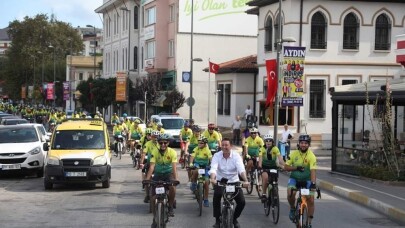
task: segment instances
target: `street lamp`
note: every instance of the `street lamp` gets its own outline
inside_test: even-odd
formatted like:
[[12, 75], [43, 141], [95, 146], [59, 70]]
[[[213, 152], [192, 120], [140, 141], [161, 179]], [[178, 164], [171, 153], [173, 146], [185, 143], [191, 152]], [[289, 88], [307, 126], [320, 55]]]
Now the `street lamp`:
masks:
[[93, 28], [94, 34], [93, 45], [94, 49], [93, 53], [94, 57], [94, 73], [93, 77], [95, 80], [96, 74], [96, 35], [97, 37], [96, 32], [96, 27], [91, 25], [86, 25], [86, 27]]
[[292, 37], [286, 37], [284, 40], [282, 37], [282, 17], [281, 13], [282, 11], [282, 7], [281, 0], [279, 2], [279, 18], [278, 25], [279, 25], [278, 29], [279, 35], [279, 39], [276, 40], [277, 48], [277, 69], [278, 81], [276, 93], [275, 102], [276, 107], [274, 117], [274, 136], [273, 136], [275, 144], [278, 145], [277, 137], [278, 135], [278, 127], [279, 117], [280, 101], [279, 103], [280, 98], [279, 93], [281, 88], [280, 88], [283, 75], [282, 74], [281, 70], [280, 57], [282, 48], [282, 44], [286, 42], [296, 42], [296, 39]]
[[72, 80], [72, 51], [73, 39], [69, 38], [68, 37], [68, 41], [70, 41], [70, 59], [69, 74], [68, 78], [69, 84], [69, 110], [72, 110], [72, 82], [71, 84]]
[[[193, 93], [193, 62], [200, 62], [204, 61], [200, 58], [191, 58], [190, 73], [191, 78], [190, 79], [190, 96], [189, 101], [190, 106], [189, 115], [189, 119], [192, 119], [192, 107], [194, 102]], [[192, 52], [192, 47], [191, 50], [191, 57], [193, 57]]]
[[[40, 88], [44, 89], [43, 88], [44, 78], [44, 56], [42, 52], [41, 51], [37, 51], [37, 53], [42, 55], [42, 67], [41, 72], [42, 70], [41, 75], [41, 83]], [[35, 90], [35, 84], [34, 86], [34, 92]], [[43, 104], [44, 104], [44, 103], [42, 100]]]
[[50, 45], [48, 47], [53, 49], [53, 67], [54, 65], [53, 74], [53, 88], [54, 86], [53, 91], [53, 106], [55, 109], [56, 96], [55, 92], [56, 88], [55, 81], [56, 83], [56, 70], [55, 53], [56, 51], [54, 46]]

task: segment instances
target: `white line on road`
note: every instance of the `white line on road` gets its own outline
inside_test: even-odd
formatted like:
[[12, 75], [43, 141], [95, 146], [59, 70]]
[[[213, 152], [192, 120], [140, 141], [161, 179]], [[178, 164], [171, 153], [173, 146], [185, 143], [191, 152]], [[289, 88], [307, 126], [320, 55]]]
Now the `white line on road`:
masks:
[[345, 182], [361, 187], [366, 189], [380, 193], [394, 198], [399, 199], [403, 201], [405, 201], [405, 199], [391, 194], [387, 193], [377, 190], [367, 187], [364, 186], [359, 184], [356, 184], [352, 182], [339, 178], [336, 179], [338, 179]]

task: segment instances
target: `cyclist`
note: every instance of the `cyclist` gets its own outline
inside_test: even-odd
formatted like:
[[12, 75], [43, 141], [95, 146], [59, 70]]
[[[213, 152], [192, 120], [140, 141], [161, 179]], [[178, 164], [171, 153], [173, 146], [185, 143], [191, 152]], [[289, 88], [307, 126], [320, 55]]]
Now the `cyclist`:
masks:
[[[169, 147], [169, 144], [171, 139], [170, 135], [166, 134], [161, 134], [158, 140], [159, 145], [159, 149], [152, 152], [152, 157], [150, 163], [150, 168], [147, 175], [146, 180], [150, 180], [153, 173], [154, 175], [152, 179], [155, 181], [178, 181], [177, 168], [177, 155], [176, 151]], [[176, 186], [170, 186], [169, 189], [168, 204], [169, 202], [168, 214], [170, 217], [174, 217], [173, 205], [175, 200], [176, 190]], [[152, 200], [152, 207], [154, 211], [154, 200]], [[152, 224], [152, 228], [156, 225], [155, 220]], [[152, 197], [155, 195], [152, 189]]]
[[[208, 147], [207, 145], [208, 141], [204, 136], [200, 136], [198, 140], [198, 147], [194, 148], [193, 152], [191, 155], [189, 167], [197, 167], [202, 169], [206, 169], [210, 163], [212, 156], [211, 152]], [[190, 188], [193, 192], [197, 189], [197, 184], [198, 170], [193, 170], [191, 173], [191, 181], [192, 183]], [[209, 191], [209, 183], [208, 178], [207, 180], [204, 184], [204, 205], [205, 207], [209, 207], [208, 195]]]
[[[243, 187], [247, 187], [249, 183], [247, 180], [246, 172], [244, 167], [242, 158], [237, 151], [232, 150], [231, 140], [225, 137], [222, 141], [222, 150], [217, 153], [215, 153], [212, 159], [210, 173], [210, 180], [214, 185], [213, 208], [213, 213], [216, 220], [214, 227], [219, 228], [220, 227], [221, 205], [221, 201], [223, 190], [221, 186], [216, 185], [218, 181], [224, 178], [228, 179], [228, 183], [238, 183], [241, 177], [243, 183]], [[236, 196], [234, 199], [237, 205], [235, 209], [233, 219], [233, 223], [235, 228], [241, 228], [237, 220], [241, 214], [244, 208], [245, 204], [245, 200], [244, 195], [242, 189], [237, 189]]]
[[157, 125], [157, 129], [155, 129], [161, 133], [161, 134], [165, 133], [165, 129], [163, 128], [163, 124], [159, 122], [160, 123], [157, 123], [156, 127]]
[[134, 151], [134, 147], [136, 143], [135, 140], [140, 140], [142, 136], [142, 130], [140, 126], [139, 125], [140, 121], [138, 120], [134, 120], [134, 118], [133, 118], [130, 120], [134, 122], [131, 124], [129, 132], [130, 132], [129, 137], [130, 141], [131, 157], [132, 155], [132, 151]]
[[[268, 180], [270, 176], [268, 170], [271, 169], [277, 169], [278, 166], [283, 168], [284, 164], [284, 161], [278, 148], [274, 144], [274, 140], [272, 136], [273, 135], [264, 135], [263, 138], [265, 143], [265, 147], [261, 147], [259, 155], [258, 168], [261, 169], [266, 169], [267, 171], [262, 173], [262, 178], [263, 194], [261, 198], [262, 202], [265, 202], [267, 199], [266, 195], [267, 191], [268, 183], [274, 180]], [[276, 181], [277, 183], [277, 178], [276, 180], [273, 181]]]
[[[147, 158], [146, 163], [147, 169], [149, 169], [153, 151], [159, 150], [159, 146], [157, 140], [159, 138], [160, 134], [158, 131], [152, 131], [151, 134], [151, 136], [149, 141], [145, 143], [142, 156], [141, 158], [141, 162], [140, 163], [142, 168], [144, 168], [144, 160], [146, 156]], [[149, 195], [148, 186], [145, 190], [146, 194], [145, 196], [144, 203], [149, 203], [150, 198]]]
[[111, 118], [111, 124], [117, 123], [119, 121], [119, 117], [118, 117], [117, 113], [114, 113], [112, 117]]
[[264, 143], [262, 139], [258, 135], [258, 129], [254, 127], [250, 129], [250, 136], [245, 140], [245, 144], [243, 150], [243, 156], [246, 160], [247, 161], [246, 170], [248, 174], [250, 172], [253, 165], [256, 165], [257, 160], [256, 159], [259, 155], [260, 148], [264, 146]]
[[221, 148], [221, 136], [217, 133], [219, 132], [215, 131], [215, 127], [216, 127], [214, 123], [210, 123], [209, 125], [208, 123], [208, 129], [204, 131], [202, 135], [208, 139], [208, 145], [210, 149], [216, 149]]
[[308, 211], [309, 225], [308, 227], [312, 228], [311, 222], [313, 218], [314, 212], [314, 192], [316, 188], [316, 178], [317, 160], [315, 154], [309, 149], [311, 141], [311, 137], [306, 134], [299, 136], [298, 141], [298, 149], [291, 152], [290, 155], [290, 159], [288, 159], [284, 168], [287, 171], [291, 171], [290, 179], [289, 179], [287, 187], [287, 195], [288, 201], [290, 205], [290, 210], [289, 219], [294, 220], [295, 208], [296, 190], [293, 195], [292, 190], [297, 189], [297, 184], [301, 184], [303, 182], [305, 187], [311, 190], [311, 193], [307, 201], [308, 207]]
[[180, 130], [180, 134], [179, 135], [181, 152], [180, 156], [179, 163], [183, 163], [184, 161], [184, 155], [189, 145], [190, 139], [193, 134], [192, 130], [189, 127], [189, 122], [186, 121], [184, 124], [183, 128]]

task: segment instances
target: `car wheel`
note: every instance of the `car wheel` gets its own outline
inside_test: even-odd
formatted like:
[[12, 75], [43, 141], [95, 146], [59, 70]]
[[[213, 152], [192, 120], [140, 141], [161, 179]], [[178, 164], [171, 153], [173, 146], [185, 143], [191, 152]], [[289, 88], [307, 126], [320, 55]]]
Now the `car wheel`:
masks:
[[45, 190], [49, 190], [53, 189], [53, 183], [50, 182], [45, 179], [44, 180], [44, 186]]
[[102, 187], [105, 188], [109, 188], [110, 186], [110, 178], [109, 177], [104, 181], [102, 183]]
[[42, 167], [41, 169], [36, 172], [36, 176], [39, 178], [42, 178], [44, 175], [44, 168]]

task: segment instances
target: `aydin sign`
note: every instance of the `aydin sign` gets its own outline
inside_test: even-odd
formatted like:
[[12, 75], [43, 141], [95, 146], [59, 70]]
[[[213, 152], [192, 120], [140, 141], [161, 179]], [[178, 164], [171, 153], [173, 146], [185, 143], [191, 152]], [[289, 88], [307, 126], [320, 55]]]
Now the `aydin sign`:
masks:
[[[253, 15], [249, 15], [244, 12], [250, 8], [246, 3], [251, 0], [194, 0], [193, 15], [193, 32], [197, 33], [214, 34], [245, 35], [257, 36], [257, 16]], [[179, 32], [190, 32], [191, 28], [191, 0], [181, 0], [179, 3]]]

